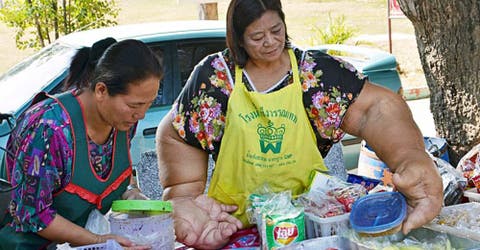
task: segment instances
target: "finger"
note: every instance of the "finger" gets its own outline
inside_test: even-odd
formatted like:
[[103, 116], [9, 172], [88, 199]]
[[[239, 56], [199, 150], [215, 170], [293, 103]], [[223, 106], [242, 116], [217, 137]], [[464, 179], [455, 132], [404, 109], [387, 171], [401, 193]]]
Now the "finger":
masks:
[[198, 196], [193, 200], [196, 205], [206, 211], [209, 211], [210, 213], [213, 211], [218, 211], [221, 209], [220, 204], [219, 202], [212, 198], [207, 196], [206, 194], [203, 194]]
[[408, 207], [408, 214], [403, 226], [402, 232], [407, 233], [413, 229], [420, 227], [425, 224], [429, 222], [440, 212], [442, 205], [443, 200], [443, 196], [425, 194], [421, 196], [423, 198], [415, 198], [407, 199]]
[[205, 210], [212, 211], [214, 211], [218, 209], [222, 211], [231, 212], [232, 212], [236, 211], [238, 207], [234, 205], [223, 204], [212, 198], [204, 194], [202, 194], [195, 198], [195, 203], [200, 207]]
[[188, 246], [195, 244], [199, 238], [199, 236], [190, 222], [182, 218], [176, 218], [175, 223], [174, 221], [175, 233], [178, 241]]
[[413, 187], [420, 184], [422, 180], [420, 179], [418, 175], [411, 176], [407, 171], [403, 171], [403, 173], [398, 173], [398, 172], [393, 174], [393, 180], [392, 178], [395, 187], [400, 190], [405, 189], [409, 189], [407, 188]]
[[236, 232], [238, 231], [237, 225], [225, 222], [221, 222], [220, 224], [219, 222], [219, 230], [222, 235], [220, 236], [223, 238], [227, 238], [231, 236]]
[[235, 217], [228, 213], [224, 212], [223, 212], [219, 214], [218, 219], [221, 222], [227, 222], [230, 224], [235, 225], [236, 228], [239, 229], [243, 228], [243, 225], [241, 221]]
[[221, 209], [222, 211], [229, 212], [235, 212], [238, 208], [239, 207], [235, 205], [221, 204], [220, 203]]
[[[431, 191], [429, 190], [431, 187], [420, 179], [414, 177], [410, 178], [407, 178], [408, 175], [400, 175], [396, 173], [393, 176], [393, 181], [395, 186], [397, 190], [403, 194], [407, 200], [408, 205], [412, 207], [416, 207], [419, 202], [425, 199], [428, 199], [431, 194]], [[436, 190], [432, 192], [438, 192]]]
[[134, 243], [128, 239], [124, 237], [117, 235], [109, 235], [105, 238], [112, 239], [113, 239], [118, 242], [121, 246], [128, 247], [134, 246]]
[[418, 228], [429, 222], [440, 212], [441, 208], [441, 199], [435, 199], [434, 197], [430, 197], [422, 200], [414, 207], [409, 207], [409, 212], [406, 220], [404, 223], [402, 230], [405, 234], [409, 232], [413, 229]]
[[127, 247], [123, 249], [130, 250], [148, 250], [153, 248], [151, 246], [141, 245], [143, 246], [139, 246]]
[[[197, 241], [194, 246], [195, 248], [204, 249], [218, 249], [225, 245], [228, 241], [231, 234], [231, 230], [224, 226], [220, 227], [220, 224], [214, 221], [210, 221], [210, 222], [206, 224], [204, 228], [202, 233]], [[230, 235], [224, 236], [225, 233]], [[225, 232], [221, 231], [225, 230]]]
[[402, 230], [405, 235], [413, 229], [420, 227], [433, 219], [440, 211], [443, 201], [443, 190], [441, 177], [432, 162], [430, 162], [415, 167], [401, 168], [394, 174], [393, 179], [394, 184], [398, 190], [406, 197], [409, 209], [407, 217], [403, 224]]

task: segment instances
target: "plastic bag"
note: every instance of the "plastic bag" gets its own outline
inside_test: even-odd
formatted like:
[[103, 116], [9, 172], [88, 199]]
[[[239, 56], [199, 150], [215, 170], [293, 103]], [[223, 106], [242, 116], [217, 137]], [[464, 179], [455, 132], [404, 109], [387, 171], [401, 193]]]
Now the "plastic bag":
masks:
[[440, 232], [433, 235], [427, 235], [429, 234], [421, 235], [423, 234], [416, 235], [413, 232], [408, 235], [403, 240], [399, 241], [396, 240], [390, 236], [370, 237], [363, 237], [359, 235], [353, 231], [349, 231], [349, 238], [360, 245], [368, 248], [369, 249], [394, 250], [409, 249], [418, 249], [439, 250], [443, 250], [452, 249], [450, 240], [447, 234], [441, 233]]
[[268, 186], [265, 185], [255, 190], [257, 191], [250, 195], [247, 202], [247, 211], [250, 222], [255, 222], [256, 224], [262, 240], [262, 249], [275, 249], [282, 246], [288, 245], [295, 242], [301, 241], [305, 239], [304, 211], [303, 207], [296, 207], [292, 202], [292, 196], [289, 190], [277, 193], [270, 192]]
[[337, 188], [343, 188], [351, 184], [335, 176], [332, 176], [322, 172], [315, 170], [312, 174], [312, 179], [308, 192], [321, 192], [325, 193], [329, 191], [330, 190]]
[[304, 207], [306, 213], [310, 213], [321, 218], [325, 218], [340, 215], [345, 213], [345, 208], [343, 204], [342, 204], [333, 197], [326, 194], [320, 191], [315, 192], [311, 192], [307, 195], [303, 195], [299, 197], [293, 201], [296, 205]]
[[85, 227], [86, 229], [95, 234], [99, 234], [101, 235], [110, 233], [110, 224], [108, 220], [105, 215], [102, 214], [99, 210], [95, 209], [90, 212]]
[[467, 185], [467, 179], [463, 177], [461, 172], [457, 170], [447, 162], [440, 158], [432, 157], [432, 158], [436, 164], [443, 182], [443, 192], [444, 204], [447, 206], [459, 203], [463, 195], [463, 191], [464, 191]]
[[468, 183], [468, 187], [476, 187], [478, 191], [480, 188], [480, 143], [472, 148], [469, 152], [462, 157], [457, 166], [456, 169], [463, 173], [463, 177], [467, 178]]
[[342, 188], [336, 188], [331, 190], [327, 192], [327, 196], [328, 195], [333, 197], [345, 207], [345, 211], [350, 212], [353, 204], [356, 200], [363, 196], [367, 195], [367, 191], [365, 187], [359, 184], [352, 184]]

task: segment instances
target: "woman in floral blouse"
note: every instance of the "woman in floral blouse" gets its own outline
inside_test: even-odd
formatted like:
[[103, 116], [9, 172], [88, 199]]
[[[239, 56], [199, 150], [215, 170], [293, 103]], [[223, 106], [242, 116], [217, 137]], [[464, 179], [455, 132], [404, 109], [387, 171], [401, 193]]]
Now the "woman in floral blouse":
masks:
[[133, 242], [121, 236], [109, 234], [97, 235], [85, 229], [89, 214], [96, 209], [104, 214], [108, 212], [114, 200], [123, 198], [128, 199], [147, 199], [133, 184], [129, 145], [133, 137], [138, 120], [143, 118], [147, 110], [157, 95], [162, 69], [157, 57], [144, 43], [136, 40], [127, 40], [116, 42], [112, 37], [96, 42], [93, 46], [80, 49], [73, 58], [65, 87], [74, 89], [55, 96], [37, 95], [31, 107], [19, 117], [16, 127], [9, 139], [7, 149], [15, 155], [7, 157], [6, 178], [17, 188], [13, 190], [7, 219], [0, 224], [0, 249], [42, 249], [66, 242], [73, 246], [103, 243], [108, 239], [115, 239], [123, 246], [132, 249], [150, 249], [150, 246], [134, 246]]
[[[440, 211], [442, 200], [442, 183], [433, 163], [425, 152], [421, 134], [416, 126], [404, 101], [395, 93], [371, 83], [349, 64], [318, 51], [304, 51], [290, 45], [280, 0], [232, 0], [227, 13], [227, 50], [208, 56], [196, 66], [170, 113], [159, 125], [157, 140], [161, 181], [164, 187], [164, 198], [172, 201], [174, 205], [175, 228], [177, 239], [187, 245], [204, 249], [218, 248], [227, 242], [230, 236], [242, 228], [250, 226], [245, 211], [247, 197], [265, 183], [275, 192], [289, 190], [295, 195], [306, 191], [310, 174], [313, 169], [328, 170], [323, 161], [332, 144], [340, 140], [345, 132], [364, 138], [395, 173], [394, 180], [396, 187], [405, 194], [412, 209], [402, 229], [405, 233], [428, 222]], [[208, 154], [213, 154], [216, 164], [207, 196], [203, 194], [205, 188]]]

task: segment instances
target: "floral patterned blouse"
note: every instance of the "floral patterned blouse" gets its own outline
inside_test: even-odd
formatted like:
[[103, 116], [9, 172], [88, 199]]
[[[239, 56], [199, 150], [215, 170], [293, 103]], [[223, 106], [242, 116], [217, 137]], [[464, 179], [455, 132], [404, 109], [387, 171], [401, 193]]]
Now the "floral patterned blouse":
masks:
[[[56, 211], [53, 202], [54, 194], [63, 189], [71, 180], [71, 171], [73, 158], [73, 142], [70, 125], [71, 121], [59, 104], [54, 100], [49, 98], [34, 105], [19, 117], [16, 127], [9, 138], [7, 149], [15, 154], [16, 158], [7, 157], [7, 167], [10, 173], [12, 185], [20, 184], [12, 193], [12, 200], [9, 207], [13, 220], [12, 225], [17, 232], [37, 232], [49, 225], [54, 218]], [[90, 152], [90, 161], [98, 176], [106, 178], [111, 170], [111, 161], [113, 146], [113, 131], [105, 144], [99, 145], [89, 139], [88, 144]], [[131, 139], [135, 130], [135, 125], [130, 131]]]
[[[173, 106], [173, 125], [180, 137], [184, 139], [188, 144], [204, 150], [213, 155], [215, 160], [218, 154], [225, 126], [228, 99], [233, 89], [235, 66], [228, 49], [223, 51], [206, 57], [195, 67], [184, 88]], [[366, 78], [351, 65], [338, 58], [330, 56], [319, 51], [304, 51], [294, 47], [294, 51], [299, 67], [300, 80], [303, 90], [303, 102], [312, 127], [316, 135], [318, 149], [324, 157], [328, 152], [333, 143], [339, 141], [345, 133], [339, 127], [348, 108], [355, 100], [364, 85]], [[292, 72], [289, 72], [285, 78], [267, 92], [273, 92], [293, 82]], [[249, 80], [248, 75], [243, 72], [243, 81], [249, 90], [253, 91], [252, 85]]]

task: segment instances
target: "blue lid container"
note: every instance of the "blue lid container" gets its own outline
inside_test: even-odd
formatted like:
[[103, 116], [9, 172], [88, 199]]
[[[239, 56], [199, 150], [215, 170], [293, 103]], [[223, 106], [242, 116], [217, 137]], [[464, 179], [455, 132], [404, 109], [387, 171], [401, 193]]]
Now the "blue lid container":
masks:
[[354, 203], [350, 215], [350, 224], [355, 231], [362, 233], [375, 234], [387, 231], [401, 225], [406, 216], [407, 210], [407, 204], [404, 196], [398, 192], [380, 192], [363, 196]]

